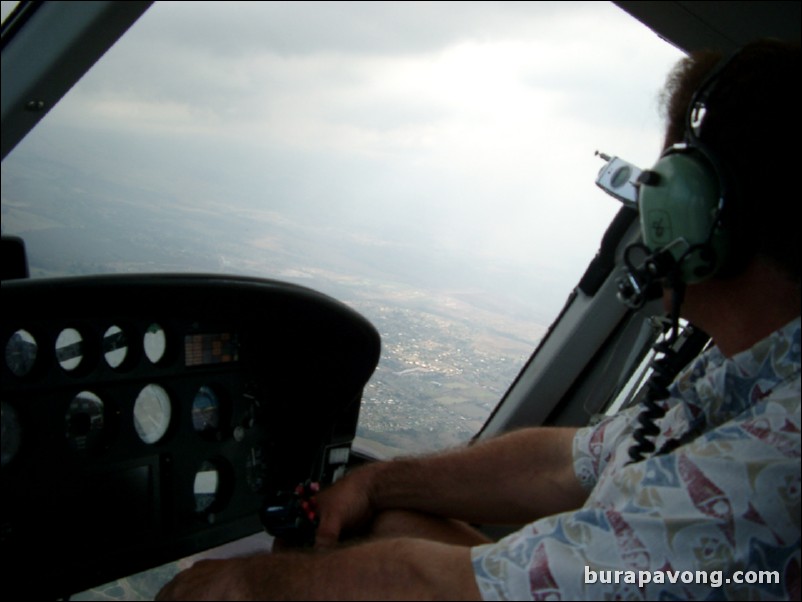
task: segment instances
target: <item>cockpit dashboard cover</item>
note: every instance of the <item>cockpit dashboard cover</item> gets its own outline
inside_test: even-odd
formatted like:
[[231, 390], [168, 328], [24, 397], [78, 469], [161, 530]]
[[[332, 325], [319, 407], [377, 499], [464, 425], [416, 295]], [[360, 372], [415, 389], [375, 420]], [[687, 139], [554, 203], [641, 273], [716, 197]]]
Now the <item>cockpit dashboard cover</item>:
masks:
[[8, 281], [3, 283], [2, 344], [2, 523], [3, 591], [60, 597], [260, 531], [258, 512], [266, 500], [306, 479], [326, 481], [345, 463], [356, 428], [362, 389], [379, 361], [379, 335], [370, 323], [345, 305], [309, 289], [274, 281], [220, 276], [154, 275]]

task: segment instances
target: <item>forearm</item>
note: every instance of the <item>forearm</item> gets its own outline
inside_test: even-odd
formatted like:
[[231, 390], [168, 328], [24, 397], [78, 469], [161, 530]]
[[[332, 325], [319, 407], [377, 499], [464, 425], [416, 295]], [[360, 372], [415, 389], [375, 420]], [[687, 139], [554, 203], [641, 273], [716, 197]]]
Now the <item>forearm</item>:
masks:
[[318, 573], [311, 581], [309, 595], [302, 599], [371, 600], [385, 599], [394, 600], [481, 600], [474, 576], [469, 548], [418, 539], [402, 538], [398, 539], [381, 540], [344, 548], [315, 558]]
[[258, 555], [247, 558], [203, 562], [182, 573], [161, 592], [157, 599], [322, 600], [376, 600], [383, 599], [436, 600], [481, 599], [474, 577], [469, 548], [407, 538], [371, 542], [322, 553], [290, 553]]
[[580, 506], [586, 495], [573, 473], [572, 444], [575, 429], [533, 428], [514, 432], [476, 445], [433, 456], [405, 459], [373, 465], [365, 469], [373, 473], [368, 481], [370, 499], [375, 510], [398, 509], [415, 510], [473, 522], [513, 523], [524, 522]]

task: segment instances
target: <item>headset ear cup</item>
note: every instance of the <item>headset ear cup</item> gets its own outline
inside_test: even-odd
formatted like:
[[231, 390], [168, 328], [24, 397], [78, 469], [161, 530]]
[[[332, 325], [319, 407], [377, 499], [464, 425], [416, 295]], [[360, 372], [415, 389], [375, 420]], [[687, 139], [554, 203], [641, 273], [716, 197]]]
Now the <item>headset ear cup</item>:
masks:
[[725, 263], [729, 245], [728, 236], [721, 224], [722, 204], [720, 200], [722, 188], [718, 174], [705, 154], [697, 148], [689, 148], [685, 145], [678, 145], [666, 151], [646, 176], [641, 179], [639, 197], [640, 220], [644, 243], [651, 251], [668, 250], [680, 265], [682, 281], [689, 284], [696, 283], [716, 275]]

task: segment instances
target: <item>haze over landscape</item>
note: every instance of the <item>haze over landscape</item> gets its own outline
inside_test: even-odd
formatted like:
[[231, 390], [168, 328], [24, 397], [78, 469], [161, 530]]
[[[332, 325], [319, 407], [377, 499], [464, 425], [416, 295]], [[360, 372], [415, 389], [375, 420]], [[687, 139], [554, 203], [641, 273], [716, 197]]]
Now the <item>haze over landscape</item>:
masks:
[[[158, 204], [132, 206], [122, 199], [130, 193], [111, 182], [96, 188], [97, 197], [70, 183], [69, 168], [50, 169], [49, 174], [58, 184], [57, 192], [37, 168], [27, 178], [23, 152], [3, 164], [4, 193], [3, 226], [23, 235], [29, 250], [33, 277], [159, 271], [236, 273], [292, 282], [323, 291], [351, 305], [371, 320], [383, 336], [382, 361], [364, 396], [360, 435], [372, 442], [372, 450], [383, 455], [434, 449], [463, 442], [476, 432], [513, 379], [544, 329], [528, 315], [524, 303], [472, 283], [482, 274], [458, 263], [458, 258], [439, 257], [427, 258], [424, 251], [412, 248], [406, 254], [374, 244], [355, 242], [315, 228], [305, 228], [273, 215], [255, 216], [220, 215], [165, 209]], [[258, 238], [245, 245], [236, 234], [254, 230]], [[327, 261], [310, 263], [307, 254], [314, 248]], [[18, 200], [28, 198], [60, 200], [31, 203]], [[440, 269], [444, 277], [439, 281], [431, 271]], [[496, 274], [499, 286], [503, 286], [504, 274]]]

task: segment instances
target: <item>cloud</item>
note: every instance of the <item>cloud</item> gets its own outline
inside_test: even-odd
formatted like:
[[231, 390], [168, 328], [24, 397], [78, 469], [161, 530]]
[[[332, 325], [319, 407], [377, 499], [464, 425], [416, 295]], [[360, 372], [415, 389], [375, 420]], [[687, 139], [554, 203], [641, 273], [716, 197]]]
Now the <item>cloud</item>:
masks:
[[[595, 251], [605, 226], [618, 207], [592, 184], [601, 162], [592, 155], [597, 148], [646, 165], [657, 155], [661, 130], [654, 102], [666, 70], [680, 54], [612, 4], [593, 2], [225, 2], [158, 2], [46, 119], [66, 130], [87, 127], [126, 156], [125, 176], [169, 187], [177, 195], [191, 190], [196, 198], [225, 198], [230, 210], [306, 211], [307, 218], [346, 228], [354, 239], [408, 240], [457, 255], [532, 264], [577, 278]], [[105, 170], [120, 169], [107, 161]]]
[[265, 50], [284, 56], [306, 56], [314, 54], [387, 55], [431, 53], [467, 40], [491, 41], [516, 36], [542, 37], [552, 31], [552, 18], [595, 11], [601, 14], [596, 2], [337, 2], [214, 2], [196, 3], [190, 11], [178, 2], [159, 2], [145, 18], [161, 21], [152, 28], [156, 35], [170, 38], [174, 45], [219, 55], [248, 55]]

